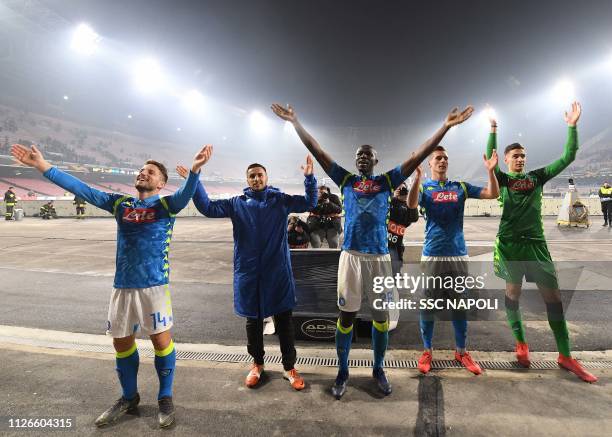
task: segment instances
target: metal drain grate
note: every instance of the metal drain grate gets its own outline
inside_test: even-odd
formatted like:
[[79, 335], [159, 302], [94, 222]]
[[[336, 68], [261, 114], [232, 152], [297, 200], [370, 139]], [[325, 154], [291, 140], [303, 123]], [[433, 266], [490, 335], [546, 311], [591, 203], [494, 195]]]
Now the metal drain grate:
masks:
[[[0, 336], [0, 341], [56, 349], [63, 349], [87, 352], [108, 353], [115, 353], [112, 345], [94, 345], [74, 343], [46, 342], [38, 340], [6, 337]], [[184, 351], [177, 349], [177, 360], [184, 360], [207, 361], [230, 363], [249, 363], [253, 360], [248, 354]], [[298, 356], [295, 364], [308, 366], [337, 367], [337, 358]], [[488, 370], [519, 370], [523, 369], [516, 361], [504, 361], [478, 360], [481, 367]], [[385, 367], [401, 369], [417, 369], [417, 360], [397, 360], [391, 359], [385, 361]], [[463, 368], [456, 360], [432, 360], [432, 369], [442, 369]], [[551, 370], [558, 369], [557, 361], [531, 361], [531, 370]], [[583, 366], [588, 369], [612, 369], [612, 361], [582, 361]], [[349, 366], [353, 368], [368, 368], [372, 366], [372, 359], [349, 359]], [[265, 364], [281, 364], [282, 357], [277, 355], [265, 356]], [[154, 357], [154, 352], [151, 347], [139, 348], [139, 353], [147, 357]]]

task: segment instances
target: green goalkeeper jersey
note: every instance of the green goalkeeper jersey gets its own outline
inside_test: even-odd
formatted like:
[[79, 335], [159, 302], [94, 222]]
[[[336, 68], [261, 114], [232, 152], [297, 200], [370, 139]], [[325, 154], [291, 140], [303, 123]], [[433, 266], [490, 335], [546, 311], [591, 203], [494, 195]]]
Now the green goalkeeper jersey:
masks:
[[[500, 186], [500, 195], [499, 199], [502, 207], [502, 215], [497, 237], [506, 240], [518, 241], [525, 239], [536, 241], [545, 241], [544, 236], [542, 216], [541, 212], [543, 185], [548, 181], [563, 171], [575, 158], [578, 147], [577, 131], [575, 126], [568, 128], [568, 137], [562, 157], [545, 167], [534, 170], [527, 173], [502, 172], [498, 167], [494, 170]], [[487, 159], [491, 156], [493, 149], [496, 149], [497, 143], [496, 133], [490, 133], [487, 148]]]

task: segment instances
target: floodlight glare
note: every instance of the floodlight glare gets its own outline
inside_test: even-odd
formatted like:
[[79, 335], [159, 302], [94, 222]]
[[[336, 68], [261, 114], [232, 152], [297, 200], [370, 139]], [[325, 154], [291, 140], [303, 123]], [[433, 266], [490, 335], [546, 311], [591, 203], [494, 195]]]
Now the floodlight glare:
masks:
[[64, 95], [63, 98], [65, 100], [69, 100], [69, 97], [66, 95]]
[[250, 125], [253, 131], [257, 133], [264, 133], [268, 130], [269, 126], [269, 121], [261, 112], [255, 110], [255, 111], [251, 112], [249, 119], [250, 121]]
[[97, 50], [98, 44], [101, 38], [89, 25], [82, 23], [74, 31], [71, 43], [71, 49], [82, 55], [92, 55]]
[[134, 63], [132, 72], [134, 84], [139, 91], [145, 94], [150, 94], [158, 90], [165, 83], [165, 77], [158, 62], [152, 58], [143, 58]]
[[287, 133], [294, 133], [295, 131], [294, 127], [292, 123], [288, 121], [285, 121], [284, 126], [284, 132]]
[[564, 104], [568, 104], [575, 100], [576, 96], [574, 86], [570, 80], [566, 79], [563, 79], [558, 82], [553, 89], [553, 94], [555, 99], [560, 103]]
[[191, 111], [195, 113], [200, 113], [204, 110], [205, 104], [205, 99], [203, 95], [197, 90], [193, 89], [186, 93], [184, 95], [181, 100], [184, 107]]
[[484, 121], [488, 123], [490, 119], [497, 119], [497, 115], [495, 109], [488, 105], [481, 111], [480, 116], [483, 122]]

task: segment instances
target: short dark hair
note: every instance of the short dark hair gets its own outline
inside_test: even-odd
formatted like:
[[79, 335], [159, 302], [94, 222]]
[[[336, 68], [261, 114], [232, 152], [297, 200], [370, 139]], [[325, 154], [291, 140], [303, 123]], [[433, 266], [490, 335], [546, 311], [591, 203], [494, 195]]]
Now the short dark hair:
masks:
[[258, 163], [253, 163], [248, 166], [246, 171], [248, 172], [250, 169], [258, 167], [262, 168], [264, 171], [264, 172], [268, 173], [267, 172], [266, 168], [262, 165]]
[[377, 156], [377, 152], [375, 147], [371, 145], [367, 144], [363, 144], [358, 147], [357, 150], [358, 151], [363, 148], [371, 149], [375, 157]]
[[447, 153], [445, 152], [447, 152], [445, 148], [443, 146], [439, 145], [438, 144], [430, 154], [428, 158], [428, 160], [432, 159], [433, 158], [432, 156], [435, 152], [439, 151]]
[[523, 147], [520, 143], [512, 143], [505, 148], [504, 154], [506, 154], [513, 150], [518, 149], [524, 149], [524, 145]]
[[159, 169], [162, 174], [164, 178], [164, 180], [165, 184], [168, 180], [168, 173], [166, 167], [161, 163], [155, 160], [150, 159], [145, 162], [145, 165], [150, 164], [154, 165]]

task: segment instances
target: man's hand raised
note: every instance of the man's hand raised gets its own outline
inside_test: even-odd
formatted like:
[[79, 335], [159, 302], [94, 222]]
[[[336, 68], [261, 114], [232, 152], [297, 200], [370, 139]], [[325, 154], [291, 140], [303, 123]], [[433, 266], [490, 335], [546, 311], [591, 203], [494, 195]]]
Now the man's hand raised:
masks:
[[275, 103], [271, 105], [272, 111], [279, 117], [284, 120], [291, 122], [289, 123], [293, 123], [298, 120], [296, 115], [292, 106], [288, 105], [286, 108], [279, 104]]
[[47, 170], [52, 167], [50, 163], [45, 160], [41, 152], [33, 145], [29, 148], [26, 147], [20, 144], [13, 144], [11, 148], [11, 154], [17, 161], [23, 165], [35, 168], [41, 172], [45, 172]]
[[199, 172], [201, 167], [206, 164], [212, 155], [213, 149], [213, 145], [205, 145], [195, 156], [192, 165], [192, 172], [197, 173]]
[[306, 164], [300, 167], [304, 171], [304, 176], [312, 175], [313, 173], [313, 161], [311, 155], [307, 155], [306, 160]]
[[565, 121], [567, 122], [568, 126], [575, 127], [581, 115], [581, 105], [578, 101], [574, 101], [571, 106], [571, 110], [568, 114], [567, 110], [565, 113]]
[[463, 111], [459, 112], [459, 108], [457, 107], [453, 108], [446, 117], [445, 122], [445, 126], [449, 128], [464, 122], [465, 121], [470, 118], [474, 110], [474, 109], [471, 105], [466, 107]]
[[498, 158], [497, 151], [494, 149], [492, 153], [491, 158], [487, 159], [485, 155], [487, 154], [483, 155], [484, 164], [488, 172], [492, 172], [498, 164]]
[[189, 173], [189, 168], [188, 170], [185, 166], [179, 165], [176, 166], [176, 171], [178, 175], [184, 179], [186, 179]]

